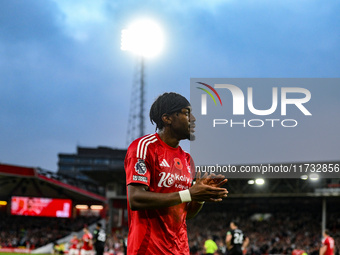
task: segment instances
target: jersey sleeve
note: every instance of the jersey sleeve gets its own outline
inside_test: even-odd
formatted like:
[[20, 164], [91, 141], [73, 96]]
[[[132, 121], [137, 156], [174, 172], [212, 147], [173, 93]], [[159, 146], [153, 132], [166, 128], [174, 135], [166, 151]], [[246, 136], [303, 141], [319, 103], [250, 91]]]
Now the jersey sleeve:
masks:
[[141, 159], [137, 157], [137, 151], [136, 147], [132, 144], [129, 148], [126, 156], [124, 164], [126, 175], [126, 183], [127, 185], [135, 183], [136, 184], [143, 184], [149, 186], [150, 184], [150, 172], [148, 168], [147, 170], [147, 159]]
[[328, 246], [329, 245], [329, 241], [328, 238], [326, 238], [323, 240], [323, 244]]
[[214, 250], [217, 251], [218, 250], [218, 246], [217, 246], [216, 242], [213, 243], [214, 247]]

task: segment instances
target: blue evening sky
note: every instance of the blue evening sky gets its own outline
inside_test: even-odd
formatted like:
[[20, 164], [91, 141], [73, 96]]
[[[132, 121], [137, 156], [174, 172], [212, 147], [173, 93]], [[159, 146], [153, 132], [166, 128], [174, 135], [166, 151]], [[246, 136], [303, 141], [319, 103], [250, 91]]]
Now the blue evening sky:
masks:
[[[163, 27], [166, 38], [166, 44], [161, 55], [147, 62], [146, 71], [147, 94], [146, 109], [158, 95], [166, 91], [174, 91], [190, 97], [190, 78], [208, 77], [212, 78], [229, 77], [243, 78], [266, 77], [280, 78], [285, 77], [339, 77], [340, 63], [340, 2], [331, 0], [208, 0], [167, 1], [161, 0], [138, 1], [134, 0], [0, 0], [0, 163], [42, 167], [53, 171], [57, 170], [57, 153], [74, 153], [77, 146], [126, 148], [126, 137], [130, 98], [136, 61], [134, 56], [120, 50], [120, 40], [121, 30], [138, 17], [154, 18]], [[147, 120], [146, 133], [155, 132]]]

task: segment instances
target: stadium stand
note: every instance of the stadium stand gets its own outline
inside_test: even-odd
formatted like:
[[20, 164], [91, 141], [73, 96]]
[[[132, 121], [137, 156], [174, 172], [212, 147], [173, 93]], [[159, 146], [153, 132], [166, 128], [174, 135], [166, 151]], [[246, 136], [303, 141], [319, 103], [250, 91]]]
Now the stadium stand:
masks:
[[[83, 215], [75, 206], [80, 203], [88, 206], [95, 205], [105, 206], [107, 200], [104, 193], [105, 189], [94, 182], [81, 181], [68, 176], [61, 175], [38, 168], [34, 168], [10, 165], [6, 164], [0, 164], [0, 200], [2, 203], [0, 206], [0, 247], [3, 251], [10, 248], [22, 248], [29, 252], [37, 248], [53, 242], [76, 231], [80, 230], [86, 225], [92, 224], [102, 218], [105, 214], [101, 213]], [[23, 216], [11, 215], [11, 199], [18, 196], [25, 197], [67, 199], [72, 200], [71, 217], [67, 218], [45, 217], [33, 216]], [[86, 213], [91, 212], [90, 208]]]
[[[192, 254], [202, 254], [204, 242], [209, 235], [212, 235], [219, 246], [219, 254], [226, 254], [225, 239], [226, 233], [229, 229], [229, 224], [231, 220], [238, 220], [241, 230], [250, 238], [250, 243], [245, 254], [251, 255], [270, 254], [292, 254], [293, 249], [302, 249], [308, 254], [318, 255], [321, 242], [321, 202], [317, 199], [296, 198], [292, 199], [283, 198], [277, 199], [265, 199], [257, 198], [251, 202], [244, 200], [233, 201], [229, 205], [227, 202], [222, 205], [205, 207], [196, 217], [188, 222], [188, 235], [190, 247]], [[339, 254], [340, 242], [340, 216], [339, 205], [334, 205], [331, 209], [328, 215], [327, 226], [330, 230], [336, 242], [336, 254]]]
[[60, 218], [33, 217], [25, 216], [16, 216], [0, 214], [0, 244], [1, 248], [11, 248], [24, 247], [32, 250], [50, 243], [70, 234], [75, 231], [80, 231], [84, 225], [92, 224], [100, 219], [97, 217], [78, 217], [74, 219]]

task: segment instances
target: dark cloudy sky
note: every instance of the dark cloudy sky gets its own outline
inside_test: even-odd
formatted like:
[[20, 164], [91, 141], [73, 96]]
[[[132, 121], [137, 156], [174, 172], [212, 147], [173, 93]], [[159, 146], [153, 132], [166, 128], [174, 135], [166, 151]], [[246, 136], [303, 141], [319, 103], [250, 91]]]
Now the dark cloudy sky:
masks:
[[[224, 77], [339, 77], [340, 63], [340, 2], [331, 0], [257, 0], [164, 1], [105, 0], [0, 0], [0, 162], [28, 166], [37, 166], [53, 171], [57, 170], [57, 153], [74, 153], [77, 146], [106, 146], [125, 149], [129, 106], [135, 63], [135, 59], [131, 54], [120, 51], [120, 32], [136, 17], [149, 17], [158, 21], [163, 28], [166, 36], [166, 44], [161, 55], [148, 61], [146, 70], [147, 92], [146, 108], [149, 108], [154, 98], [166, 91], [175, 91], [189, 97], [190, 91], [190, 78], [209, 77], [213, 78]], [[146, 133], [154, 132], [154, 128], [148, 123]]]

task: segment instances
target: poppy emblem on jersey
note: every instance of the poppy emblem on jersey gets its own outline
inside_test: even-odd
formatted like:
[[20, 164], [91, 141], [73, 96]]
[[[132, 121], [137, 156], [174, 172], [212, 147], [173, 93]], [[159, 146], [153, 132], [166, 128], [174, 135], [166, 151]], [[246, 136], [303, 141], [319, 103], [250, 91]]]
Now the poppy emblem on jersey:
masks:
[[138, 174], [143, 175], [147, 172], [146, 164], [145, 164], [144, 160], [138, 159], [138, 161], [135, 165], [135, 170]]
[[177, 169], [182, 170], [183, 166], [181, 160], [178, 158], [174, 158], [174, 164]]

